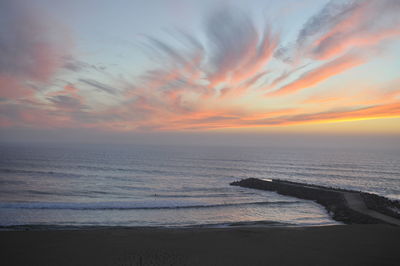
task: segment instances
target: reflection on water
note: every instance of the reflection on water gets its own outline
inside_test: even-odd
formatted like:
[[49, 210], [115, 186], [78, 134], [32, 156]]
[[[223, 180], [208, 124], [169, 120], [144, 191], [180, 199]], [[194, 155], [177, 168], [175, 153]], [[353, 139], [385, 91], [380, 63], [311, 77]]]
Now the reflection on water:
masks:
[[2, 145], [0, 157], [0, 225], [23, 224], [98, 225], [173, 226], [209, 224], [223, 224], [239, 222], [269, 221], [294, 224], [326, 224], [333, 223], [324, 210], [314, 203], [282, 196], [275, 193], [229, 186], [230, 182], [243, 178], [282, 179], [367, 191], [394, 198], [400, 199], [400, 156], [392, 151], [377, 151], [371, 152], [315, 149], [297, 149], [213, 147], [180, 147], [130, 146], [98, 147], [94, 146], [76, 147], [52, 146], [54, 147]]

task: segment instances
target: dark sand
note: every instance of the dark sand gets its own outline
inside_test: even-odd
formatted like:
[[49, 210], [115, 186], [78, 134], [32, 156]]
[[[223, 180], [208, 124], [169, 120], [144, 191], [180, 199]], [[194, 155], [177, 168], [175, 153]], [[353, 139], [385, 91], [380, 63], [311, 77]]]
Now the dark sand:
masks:
[[1, 265], [8, 265], [400, 265], [400, 227], [385, 225], [344, 225], [342, 226], [312, 227], [305, 228], [289, 227], [250, 228], [252, 227], [187, 229], [153, 229], [127, 228], [57, 231], [0, 231]]

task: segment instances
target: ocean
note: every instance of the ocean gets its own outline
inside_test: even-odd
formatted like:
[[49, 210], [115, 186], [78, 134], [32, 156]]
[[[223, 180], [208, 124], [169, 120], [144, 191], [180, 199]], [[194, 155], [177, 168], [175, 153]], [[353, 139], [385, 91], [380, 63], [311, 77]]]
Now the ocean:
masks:
[[230, 186], [231, 182], [245, 178], [280, 179], [371, 192], [393, 199], [400, 199], [400, 154], [398, 150], [366, 149], [258, 147], [122, 145], [0, 144], [0, 225], [3, 229], [18, 226], [60, 227], [113, 226], [161, 227], [224, 226], [260, 224], [274, 226], [316, 226], [337, 224], [322, 207], [313, 202], [280, 195], [270, 192]]

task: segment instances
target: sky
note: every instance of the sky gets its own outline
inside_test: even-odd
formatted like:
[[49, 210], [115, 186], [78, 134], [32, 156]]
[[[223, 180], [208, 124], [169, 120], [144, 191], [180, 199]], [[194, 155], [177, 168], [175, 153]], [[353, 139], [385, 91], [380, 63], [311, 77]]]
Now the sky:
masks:
[[396, 0], [284, 0], [280, 1], [254, 0], [116, 0], [112, 1], [92, 0], [1, 0], [0, 5], [0, 141], [27, 141], [31, 140], [72, 141], [149, 139], [168, 140], [173, 136], [174, 141], [201, 135], [219, 136], [217, 142], [226, 137], [242, 135], [248, 138], [270, 135], [310, 135], [378, 136], [382, 138], [399, 138], [400, 131], [400, 1]]

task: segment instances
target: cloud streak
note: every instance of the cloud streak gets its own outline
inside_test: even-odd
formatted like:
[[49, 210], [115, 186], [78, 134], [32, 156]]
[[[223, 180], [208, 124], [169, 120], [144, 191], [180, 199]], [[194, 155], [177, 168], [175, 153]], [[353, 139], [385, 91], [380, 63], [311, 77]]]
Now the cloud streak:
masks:
[[[68, 47], [59, 43], [63, 38], [58, 36], [52, 26], [47, 27], [38, 14], [12, 1], [2, 1], [0, 11], [0, 18], [6, 22], [0, 30], [0, 122], [3, 127], [20, 126], [58, 128], [72, 127], [122, 131], [146, 131], [209, 130], [225, 128], [264, 127], [378, 118], [385, 117], [400, 117], [399, 96], [397, 89], [366, 93], [355, 102], [348, 99], [352, 96], [332, 92], [322, 96], [312, 95], [304, 101], [304, 89], [316, 88], [336, 77], [368, 62], [372, 56], [370, 51], [398, 36], [398, 1], [386, 0], [380, 1], [366, 0], [362, 1], [331, 1], [302, 27], [294, 44], [286, 47], [282, 45], [280, 35], [271, 24], [257, 25], [249, 14], [229, 8], [216, 10], [205, 18], [202, 35], [178, 30], [169, 32], [168, 40], [143, 35], [145, 49], [156, 64], [135, 77], [109, 74], [92, 64], [68, 55]], [[349, 90], [353, 90], [353, 84], [343, 84]], [[95, 70], [95, 75], [90, 76], [87, 70]], [[377, 23], [369, 23], [372, 18]]]
[[85, 79], [81, 78], [77, 80], [79, 81], [86, 84], [98, 89], [98, 90], [103, 91], [110, 94], [116, 95], [118, 92], [118, 90], [117, 89], [102, 83], [92, 79]]
[[254, 76], [259, 74], [267, 64], [271, 58], [279, 42], [279, 36], [272, 31], [269, 27], [265, 27], [262, 33], [258, 32], [254, 24], [248, 17], [241, 13], [230, 10], [219, 10], [212, 14], [206, 24], [206, 32], [212, 48], [210, 67], [214, 70], [208, 73], [208, 78], [210, 82], [210, 86], [217, 86], [218, 84], [226, 82], [230, 84], [236, 84]]
[[28, 97], [32, 96], [32, 86], [28, 86], [27, 83], [31, 84], [35, 83], [40, 84], [48, 83], [54, 76], [63, 64], [62, 59], [70, 47], [70, 41], [68, 32], [54, 22], [45, 20], [38, 11], [25, 2], [8, 0], [0, 1], [0, 83], [2, 96], [11, 98], [27, 96]]
[[282, 87], [277, 90], [267, 94], [267, 95], [272, 96], [279, 96], [296, 92], [300, 90], [314, 86], [332, 77], [337, 75], [366, 62], [365, 58], [357, 55], [351, 54], [347, 54], [340, 57], [321, 66], [307, 72], [302, 75], [294, 81]]
[[400, 35], [399, 25], [400, 19], [398, 15], [400, 11], [400, 2], [396, 0], [386, 0], [344, 1], [341, 0], [337, 1], [331, 1], [318, 13], [309, 19], [299, 34], [297, 42], [301, 50], [305, 50], [308, 55], [319, 60], [326, 60], [342, 54], [354, 48], [365, 49], [378, 44], [383, 40], [392, 38]]

